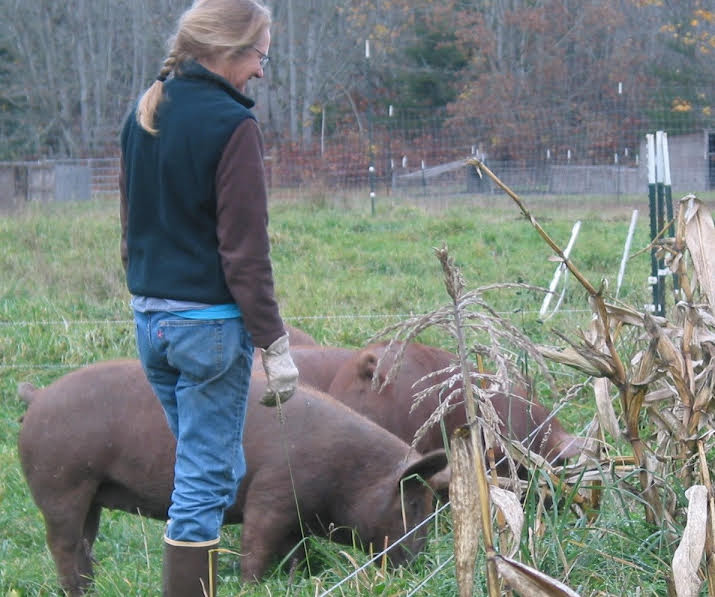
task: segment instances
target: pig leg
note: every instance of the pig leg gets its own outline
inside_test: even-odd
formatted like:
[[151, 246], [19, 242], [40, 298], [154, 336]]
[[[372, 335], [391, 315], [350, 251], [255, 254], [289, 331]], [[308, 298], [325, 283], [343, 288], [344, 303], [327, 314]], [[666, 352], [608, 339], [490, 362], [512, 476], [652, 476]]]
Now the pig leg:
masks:
[[83, 539], [83, 545], [86, 556], [85, 560], [90, 564], [89, 569], [81, 573], [91, 579], [93, 572], [91, 565], [93, 561], [92, 552], [94, 542], [98, 533], [101, 514], [101, 506], [94, 502], [90, 507], [86, 517], [82, 535]]
[[80, 538], [80, 532], [72, 533], [68, 526], [59, 522], [51, 520], [46, 520], [47, 534], [47, 542], [54, 559], [61, 585], [71, 597], [82, 595], [91, 583], [92, 565], [83, 541]]
[[293, 545], [290, 540], [297, 522], [294, 512], [295, 503], [282, 504], [278, 503], [274, 495], [273, 500], [266, 500], [266, 507], [248, 507], [248, 501], [244, 511], [244, 519], [241, 541], [241, 576], [244, 581], [252, 582], [260, 580], [273, 560], [286, 554]]
[[52, 500], [52, 505], [48, 504], [40, 505], [45, 521], [47, 543], [54, 559], [61, 585], [71, 597], [82, 595], [91, 584], [93, 572], [89, 546], [84, 539], [96, 536], [96, 530], [99, 520], [99, 512], [90, 507], [93, 492], [88, 490], [88, 485], [84, 484], [75, 492], [64, 494], [61, 499]]

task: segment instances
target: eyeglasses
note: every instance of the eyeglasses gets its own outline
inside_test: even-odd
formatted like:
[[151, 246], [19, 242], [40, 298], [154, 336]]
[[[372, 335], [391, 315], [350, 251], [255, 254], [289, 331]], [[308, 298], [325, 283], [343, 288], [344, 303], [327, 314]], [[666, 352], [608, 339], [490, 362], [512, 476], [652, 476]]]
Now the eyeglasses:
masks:
[[270, 61], [270, 57], [262, 52], [257, 48], [253, 46], [252, 50], [253, 48], [259, 55], [260, 56], [259, 61], [260, 66], [263, 70]]

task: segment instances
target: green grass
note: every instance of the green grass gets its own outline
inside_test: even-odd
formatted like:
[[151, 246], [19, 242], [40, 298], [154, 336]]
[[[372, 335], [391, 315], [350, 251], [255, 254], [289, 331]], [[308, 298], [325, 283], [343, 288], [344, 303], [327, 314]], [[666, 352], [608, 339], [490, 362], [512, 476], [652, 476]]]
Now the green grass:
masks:
[[[488, 207], [453, 202], [440, 211], [422, 201], [419, 206], [402, 201], [379, 203], [375, 217], [366, 206], [337, 205], [320, 197], [313, 201], [281, 201], [272, 203], [270, 231], [278, 297], [284, 318], [325, 344], [360, 347], [385, 326], [448, 302], [434, 248], [447, 244], [470, 289], [492, 283], [521, 281], [547, 287], [557, 265], [548, 259], [552, 253], [513, 206]], [[57, 595], [54, 566], [45, 543], [42, 518], [31, 500], [19, 467], [15, 443], [24, 406], [15, 394], [21, 380], [43, 385], [82, 364], [135, 354], [133, 327], [119, 254], [119, 228], [117, 203], [106, 200], [78, 204], [64, 203], [33, 205], [17, 213], [0, 215], [0, 526], [0, 596]], [[627, 503], [614, 487], [606, 491], [608, 498], [592, 526], [560, 509], [543, 518], [531, 544], [524, 538], [521, 551], [522, 560], [562, 579], [585, 595], [663, 594], [672, 550], [655, 529], [646, 528], [637, 506]], [[162, 523], [122, 513], [105, 512], [96, 547], [98, 596], [159, 594]], [[598, 211], [598, 203], [571, 201], [566, 209], [547, 208], [534, 214], [554, 240], [564, 248], [576, 219], [582, 219], [581, 233], [571, 256], [576, 266], [596, 286], [604, 278], [614, 290], [631, 209]], [[312, 595], [337, 583], [368, 558], [359, 550], [312, 539], [308, 541], [309, 563], [300, 565], [291, 578], [286, 569], [275, 569], [263, 584], [243, 587], [238, 581], [237, 557], [227, 554], [221, 556], [222, 595]], [[491, 304], [534, 340], [557, 343], [551, 329], [572, 330], [589, 322], [584, 293], [571, 278], [561, 311], [545, 323], [537, 319], [542, 296], [533, 291], [495, 292], [487, 296]], [[373, 566], [334, 594], [355, 595], [406, 595], [452, 554], [449, 517], [444, 514], [436, 524], [428, 549], [411, 569], [385, 574]], [[650, 299], [646, 279], [651, 268], [647, 251], [629, 262], [619, 297], [639, 308]], [[593, 412], [593, 398], [585, 391], [577, 405], [568, 406], [560, 417], [571, 430], [580, 430]], [[425, 583], [419, 594], [452, 596], [457, 592], [452, 563]], [[632, 253], [648, 243], [647, 204], [644, 196]], [[240, 526], [224, 530], [224, 547], [239, 550]], [[453, 349], [448, 338], [429, 331], [421, 339]], [[567, 370], [556, 370], [558, 383], [565, 389], [577, 378]], [[483, 567], [477, 567], [477, 594], [484, 594]], [[541, 395], [542, 401], [551, 405], [559, 396]]]

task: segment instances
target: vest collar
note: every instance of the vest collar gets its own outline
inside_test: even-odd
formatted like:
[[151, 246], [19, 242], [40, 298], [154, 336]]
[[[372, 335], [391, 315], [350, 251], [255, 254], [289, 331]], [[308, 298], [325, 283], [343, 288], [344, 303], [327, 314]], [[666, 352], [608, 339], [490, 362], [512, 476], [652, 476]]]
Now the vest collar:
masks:
[[175, 75], [180, 78], [198, 79], [205, 80], [222, 88], [238, 102], [249, 109], [255, 106], [255, 101], [241, 93], [225, 78], [209, 70], [194, 60], [188, 60], [180, 65], [176, 70]]

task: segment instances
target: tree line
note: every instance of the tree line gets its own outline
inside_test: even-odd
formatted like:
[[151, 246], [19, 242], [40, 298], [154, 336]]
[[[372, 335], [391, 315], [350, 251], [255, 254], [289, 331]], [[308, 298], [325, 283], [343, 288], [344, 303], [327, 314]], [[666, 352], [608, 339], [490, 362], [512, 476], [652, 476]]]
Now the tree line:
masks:
[[[459, 129], [476, 130], [498, 159], [523, 159], [527, 148], [552, 148], [584, 137], [594, 158], [611, 154], [630, 142], [626, 137], [653, 125], [675, 131], [690, 131], [714, 126], [715, 54], [715, 11], [711, 0], [285, 0], [268, 2], [274, 18], [271, 60], [264, 81], [250, 84], [249, 94], [257, 100], [256, 112], [270, 145], [313, 149], [324, 136], [340, 132], [367, 136], [373, 117], [397, 113]], [[119, 126], [129, 106], [157, 74], [166, 51], [165, 44], [188, 0], [78, 0], [69, 4], [52, 0], [0, 0], [0, 160], [116, 155]]]

